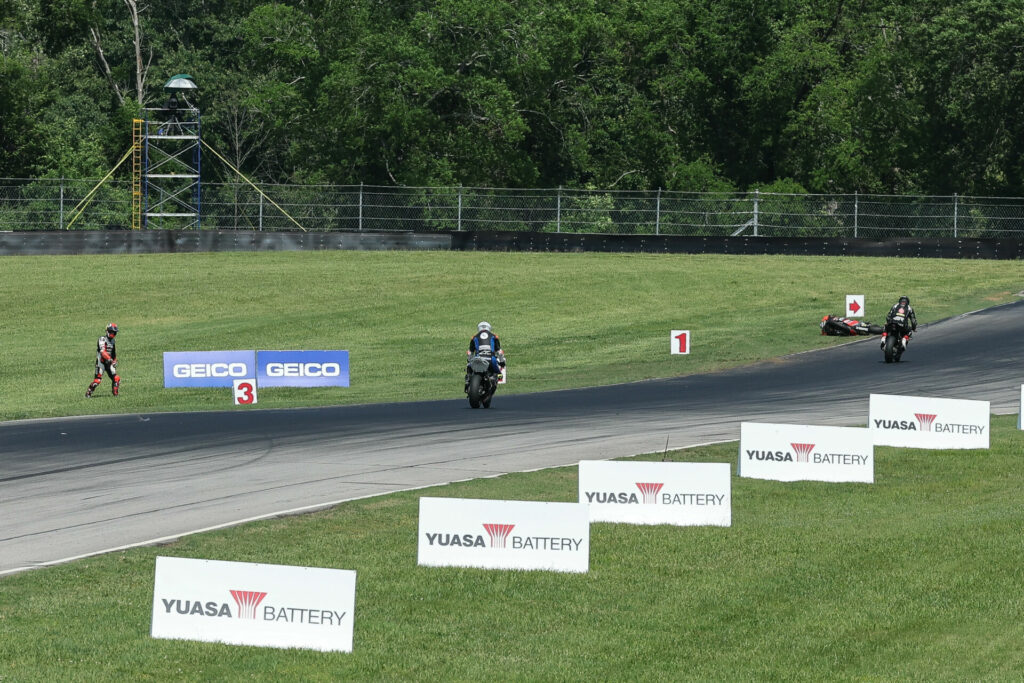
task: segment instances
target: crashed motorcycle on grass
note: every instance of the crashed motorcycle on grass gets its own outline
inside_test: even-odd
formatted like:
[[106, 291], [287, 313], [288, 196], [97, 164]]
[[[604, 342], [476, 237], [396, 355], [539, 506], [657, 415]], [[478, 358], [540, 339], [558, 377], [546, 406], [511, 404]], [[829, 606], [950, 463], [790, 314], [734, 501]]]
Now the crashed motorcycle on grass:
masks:
[[819, 325], [822, 335], [833, 336], [865, 336], [882, 334], [883, 330], [881, 326], [857, 319], [831, 315], [825, 315]]

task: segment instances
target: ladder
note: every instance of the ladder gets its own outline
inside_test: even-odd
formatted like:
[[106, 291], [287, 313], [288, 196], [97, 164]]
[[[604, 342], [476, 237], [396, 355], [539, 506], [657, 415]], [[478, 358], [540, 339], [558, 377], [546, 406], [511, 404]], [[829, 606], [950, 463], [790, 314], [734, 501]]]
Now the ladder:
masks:
[[132, 230], [138, 230], [142, 228], [143, 201], [142, 194], [142, 178], [143, 174], [142, 161], [143, 135], [143, 127], [145, 122], [141, 119], [133, 118], [132, 137], [132, 205], [131, 226]]

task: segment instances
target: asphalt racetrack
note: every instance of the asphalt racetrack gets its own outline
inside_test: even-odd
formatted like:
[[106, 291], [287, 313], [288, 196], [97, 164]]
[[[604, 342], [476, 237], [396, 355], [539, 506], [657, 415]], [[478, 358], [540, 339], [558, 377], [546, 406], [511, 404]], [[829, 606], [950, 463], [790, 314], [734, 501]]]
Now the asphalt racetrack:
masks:
[[1017, 413], [1024, 374], [1024, 305], [1021, 301], [921, 327], [900, 364], [885, 365], [876, 337], [719, 373], [560, 392], [496, 396], [491, 410], [471, 410], [465, 398], [427, 402], [270, 411], [257, 410], [84, 417], [0, 423], [0, 574], [269, 516], [314, 509], [345, 500], [455, 481], [657, 451], [738, 438], [740, 421], [867, 426], [869, 393], [906, 394], [991, 401], [993, 413]]

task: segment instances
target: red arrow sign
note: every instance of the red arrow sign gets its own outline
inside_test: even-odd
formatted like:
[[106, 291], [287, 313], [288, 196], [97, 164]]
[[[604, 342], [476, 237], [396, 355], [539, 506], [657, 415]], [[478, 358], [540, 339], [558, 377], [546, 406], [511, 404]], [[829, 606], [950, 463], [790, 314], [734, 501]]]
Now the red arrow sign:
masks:
[[854, 314], [858, 313], [861, 307], [860, 306], [855, 299], [854, 301], [852, 301], [849, 307], [851, 312]]

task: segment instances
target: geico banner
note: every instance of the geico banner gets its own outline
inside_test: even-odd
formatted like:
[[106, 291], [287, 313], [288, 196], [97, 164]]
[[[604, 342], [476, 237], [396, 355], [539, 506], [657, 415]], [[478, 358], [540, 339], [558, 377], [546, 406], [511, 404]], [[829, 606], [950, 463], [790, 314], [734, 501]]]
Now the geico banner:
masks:
[[352, 652], [356, 571], [166, 557], [156, 557], [156, 563], [151, 635], [156, 638], [197, 640], [232, 644]]
[[933, 449], [989, 449], [990, 403], [985, 401], [877, 394], [871, 394], [869, 398], [869, 428], [877, 445]]
[[859, 428], [742, 422], [740, 435], [738, 475], [743, 477], [784, 481], [813, 481], [874, 483], [873, 445], [870, 430]]
[[256, 355], [254, 350], [244, 351], [210, 351], [164, 352], [163, 356], [164, 370], [164, 388], [185, 387], [232, 387], [234, 380], [254, 377], [256, 368]]
[[418, 543], [418, 564], [428, 566], [451, 566], [493, 569], [536, 569], [583, 573], [589, 570], [589, 522], [587, 506], [575, 503], [481, 500], [421, 497], [420, 501]]
[[349, 369], [348, 350], [298, 351], [261, 351], [257, 355], [258, 372], [257, 383], [260, 388], [269, 387], [288, 387], [349, 386]]
[[730, 465], [725, 463], [628, 462], [612, 461], [580, 461], [579, 466], [579, 502], [588, 505], [590, 521], [642, 524], [704, 525], [731, 526], [731, 478]]

